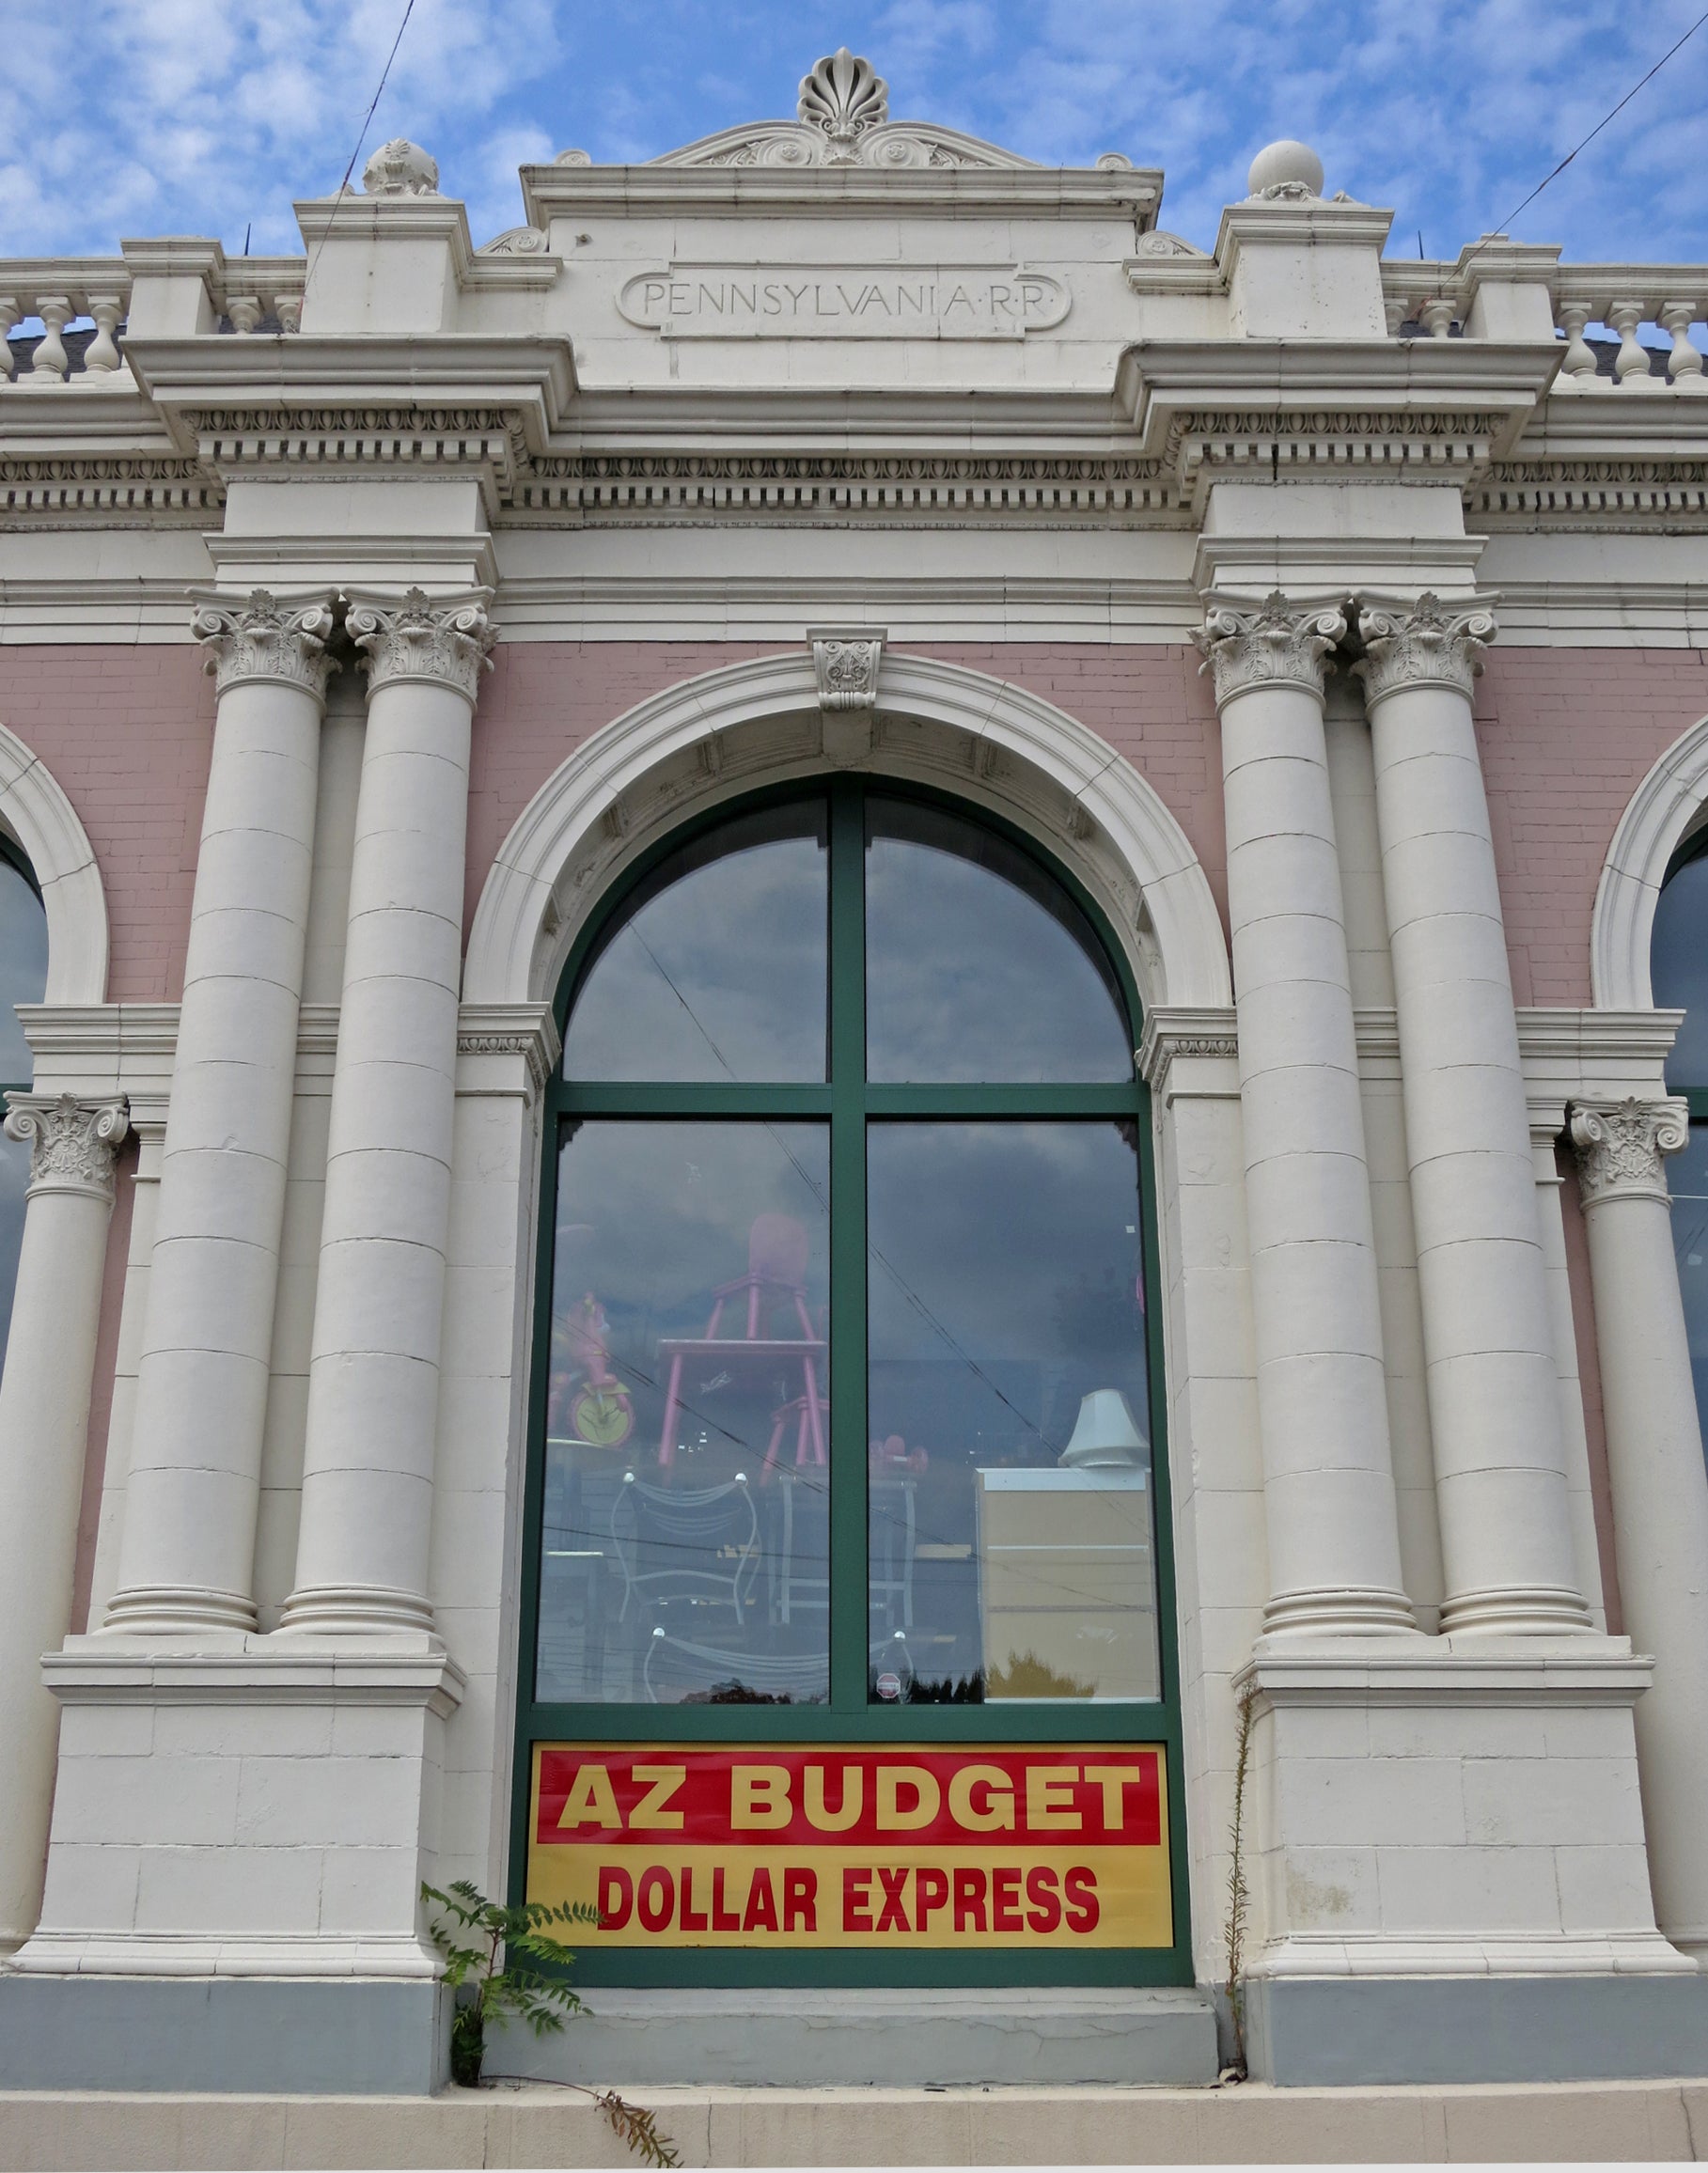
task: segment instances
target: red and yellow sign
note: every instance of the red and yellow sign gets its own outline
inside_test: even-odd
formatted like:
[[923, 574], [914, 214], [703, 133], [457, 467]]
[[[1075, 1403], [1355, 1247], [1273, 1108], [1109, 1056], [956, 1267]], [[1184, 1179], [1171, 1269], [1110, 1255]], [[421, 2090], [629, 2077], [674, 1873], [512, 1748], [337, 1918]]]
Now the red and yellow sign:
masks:
[[919, 1947], [1167, 1947], [1172, 1940], [1165, 1750], [1159, 1745], [962, 1749], [606, 1744], [535, 1746], [527, 1892], [531, 1901], [583, 1901], [600, 1910], [600, 1925], [576, 1933], [577, 1944], [643, 1946]]

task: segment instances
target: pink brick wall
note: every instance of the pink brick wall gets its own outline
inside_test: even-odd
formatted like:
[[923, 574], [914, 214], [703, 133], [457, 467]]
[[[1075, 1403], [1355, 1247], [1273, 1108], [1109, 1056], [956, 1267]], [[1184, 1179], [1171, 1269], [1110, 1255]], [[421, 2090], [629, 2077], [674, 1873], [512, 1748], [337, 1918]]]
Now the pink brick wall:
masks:
[[1515, 998], [1520, 1004], [1588, 1006], [1590, 1000], [1589, 945], [1594, 895], [1612, 834], [1637, 783], [1664, 751], [1708, 711], [1708, 665], [1696, 650], [1601, 650], [1497, 647], [1490, 650], [1477, 702], [1479, 736], [1488, 789]]
[[[1695, 651], [1496, 649], [1479, 688], [1479, 730], [1493, 814], [1515, 993], [1523, 1004], [1588, 1004], [1590, 914], [1607, 841], [1632, 791], [1657, 756], [1708, 711], [1708, 668]], [[213, 692], [191, 646], [52, 646], [0, 649], [0, 719], [49, 764], [88, 830], [105, 882], [112, 924], [111, 998], [135, 1002], [178, 997], [212, 725]], [[534, 791], [578, 743], [649, 695], [711, 669], [778, 649], [778, 643], [624, 643], [503, 645], [477, 722], [470, 816], [468, 903], [471, 914], [499, 843]], [[1186, 647], [1023, 643], [908, 646], [1015, 682], [1081, 719], [1134, 762], [1177, 816], [1205, 867], [1219, 903], [1225, 899], [1219, 761], [1210, 692]]]
[[[470, 814], [468, 910], [471, 915], [494, 855], [514, 821], [550, 774], [591, 733], [651, 694], [685, 679], [754, 656], [776, 654], [782, 644], [621, 643], [524, 644], [501, 646], [477, 717]], [[1219, 757], [1213, 699], [1190, 648], [1059, 644], [908, 644], [908, 649], [1010, 680], [1067, 711], [1110, 742], [1148, 777], [1183, 824], [1209, 876], [1225, 920], [1225, 863]]]
[[106, 891], [111, 937], [108, 997], [115, 1001], [171, 1001], [179, 998], [214, 713], [213, 685], [201, 672], [201, 653], [190, 646], [54, 646], [0, 648], [0, 720], [41, 758], [67, 794], [89, 836]]

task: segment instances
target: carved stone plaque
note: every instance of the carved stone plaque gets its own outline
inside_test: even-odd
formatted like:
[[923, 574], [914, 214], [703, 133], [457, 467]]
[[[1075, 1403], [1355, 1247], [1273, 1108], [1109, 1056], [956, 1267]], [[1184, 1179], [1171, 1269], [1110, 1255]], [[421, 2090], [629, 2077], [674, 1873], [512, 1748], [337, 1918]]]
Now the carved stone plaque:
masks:
[[618, 309], [630, 323], [667, 338], [833, 337], [838, 338], [1015, 339], [1059, 325], [1071, 308], [1071, 292], [1062, 277], [1019, 266], [963, 265], [900, 266], [894, 263], [786, 266], [728, 263], [679, 263], [632, 275], [618, 294]]

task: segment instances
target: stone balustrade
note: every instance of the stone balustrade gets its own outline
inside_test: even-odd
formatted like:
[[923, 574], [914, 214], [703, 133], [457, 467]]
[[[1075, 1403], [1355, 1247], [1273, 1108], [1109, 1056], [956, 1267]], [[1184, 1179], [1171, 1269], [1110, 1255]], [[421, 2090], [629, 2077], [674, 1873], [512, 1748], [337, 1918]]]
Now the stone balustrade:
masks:
[[[0, 259], [0, 381], [32, 390], [69, 384], [100, 385], [123, 368], [122, 332], [131, 308], [137, 274], [121, 257], [114, 259]], [[247, 336], [264, 329], [290, 336], [300, 331], [306, 267], [303, 257], [231, 258], [205, 283], [216, 331]], [[42, 329], [32, 349], [21, 355], [11, 344], [15, 330], [37, 322]]]
[[[1545, 290], [1556, 335], [1567, 346], [1556, 389], [1609, 392], [1620, 389], [1697, 391], [1708, 389], [1702, 351], [1691, 335], [1708, 313], [1708, 265], [1575, 265], [1538, 262], [1527, 283]], [[1393, 259], [1382, 263], [1384, 302], [1389, 332], [1393, 336], [1472, 336], [1473, 300], [1483, 278], [1508, 276], [1509, 259], [1528, 253], [1494, 236], [1496, 259], [1483, 264], [1480, 245], [1466, 249], [1456, 262]], [[1597, 351], [1618, 341], [1609, 375]], [[1602, 336], [1592, 342], [1589, 335], [1593, 326]], [[1657, 357], [1665, 357], [1664, 374], [1656, 366]], [[1528, 252], [1542, 259], [1550, 252]]]

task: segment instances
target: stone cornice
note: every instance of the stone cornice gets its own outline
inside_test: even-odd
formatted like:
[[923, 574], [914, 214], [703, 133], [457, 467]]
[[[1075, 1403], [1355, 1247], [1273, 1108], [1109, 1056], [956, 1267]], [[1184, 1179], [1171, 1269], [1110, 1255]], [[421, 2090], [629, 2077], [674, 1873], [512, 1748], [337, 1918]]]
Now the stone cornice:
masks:
[[1184, 1096], [1238, 1097], [1236, 1013], [1232, 1008], [1164, 1005], [1151, 1008], [1145, 1015], [1141, 1043], [1136, 1053], [1139, 1073], [1153, 1094], [1168, 1103]]
[[280, 597], [259, 587], [243, 598], [202, 591], [194, 597], [193, 634], [204, 647], [204, 668], [215, 677], [218, 694], [243, 682], [270, 681], [298, 688], [323, 706], [329, 674], [337, 667], [326, 651], [335, 626], [329, 592]]
[[562, 1048], [552, 1003], [463, 1003], [458, 1016], [458, 1093], [517, 1095], [530, 1101], [540, 1092], [556, 1063]]
[[1497, 632], [1491, 599], [1445, 602], [1427, 591], [1414, 602], [1363, 594], [1357, 598], [1358, 624], [1365, 653], [1352, 669], [1364, 685], [1366, 707], [1373, 707], [1393, 693], [1423, 687], [1445, 688], [1471, 698], [1485, 649]]
[[3, 1128], [8, 1137], [31, 1144], [31, 1165], [26, 1196], [46, 1193], [67, 1193], [91, 1197], [110, 1206], [114, 1196], [115, 1153], [129, 1130], [129, 1111], [123, 1096], [106, 1100], [82, 1100], [67, 1092], [55, 1096], [8, 1092]]
[[485, 609], [492, 597], [487, 589], [472, 589], [460, 595], [432, 597], [416, 586], [398, 596], [351, 590], [345, 624], [348, 633], [362, 655], [370, 696], [396, 682], [428, 682], [450, 687], [474, 705], [497, 636]]
[[1644, 1102], [1631, 1096], [1620, 1102], [1573, 1102], [1567, 1130], [1576, 1157], [1582, 1202], [1590, 1210], [1614, 1199], [1646, 1198], [1668, 1206], [1669, 1199], [1663, 1157], [1681, 1151], [1689, 1139], [1688, 1105], [1681, 1097]]
[[1214, 677], [1217, 707], [1259, 686], [1282, 685], [1301, 688], [1321, 699], [1324, 685], [1324, 659], [1343, 637], [1348, 627], [1344, 611], [1336, 601], [1296, 602], [1277, 588], [1260, 605], [1214, 594], [1205, 598], [1206, 619], [1192, 636]]
[[635, 165], [526, 165], [519, 172], [526, 220], [536, 227], [589, 216], [645, 218], [681, 215], [763, 217], [930, 219], [978, 216], [1105, 221], [1135, 220], [1142, 229], [1152, 222], [1164, 179], [1157, 169], [1010, 166], [883, 168], [854, 164], [791, 167], [687, 165], [663, 163]]

